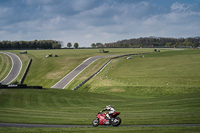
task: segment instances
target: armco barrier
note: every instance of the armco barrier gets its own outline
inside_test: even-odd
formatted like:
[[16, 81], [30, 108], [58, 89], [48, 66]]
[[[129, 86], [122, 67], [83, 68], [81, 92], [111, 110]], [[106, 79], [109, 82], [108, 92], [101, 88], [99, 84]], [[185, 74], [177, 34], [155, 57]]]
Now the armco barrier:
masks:
[[20, 81], [20, 84], [16, 84], [2, 85], [0, 82], [0, 89], [43, 89], [42, 86], [28, 86], [25, 84], [23, 84], [24, 81], [29, 69], [32, 62], [32, 59], [30, 59], [26, 69]]
[[149, 54], [152, 52], [147, 52], [149, 53], [144, 53], [134, 54], [130, 54], [122, 55], [110, 58], [108, 62], [107, 62], [96, 72], [89, 77], [77, 86], [72, 90], [76, 90], [84, 84], [89, 80], [100, 72], [112, 59], [114, 59], [126, 56], [137, 55]]
[[28, 86], [25, 84], [18, 84], [20, 85], [16, 84], [2, 85], [0, 83], [0, 89], [43, 89], [42, 86]]
[[20, 84], [24, 84], [23, 83], [25, 79], [29, 69], [32, 62], [32, 58], [30, 58], [29, 62], [25, 71], [20, 81]]

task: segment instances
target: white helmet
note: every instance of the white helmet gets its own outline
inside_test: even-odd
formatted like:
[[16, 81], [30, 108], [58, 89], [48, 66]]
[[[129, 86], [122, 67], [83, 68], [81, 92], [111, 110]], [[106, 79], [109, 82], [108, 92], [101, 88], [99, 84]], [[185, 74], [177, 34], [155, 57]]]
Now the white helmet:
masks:
[[108, 105], [107, 104], [106, 108], [110, 108], [112, 106]]

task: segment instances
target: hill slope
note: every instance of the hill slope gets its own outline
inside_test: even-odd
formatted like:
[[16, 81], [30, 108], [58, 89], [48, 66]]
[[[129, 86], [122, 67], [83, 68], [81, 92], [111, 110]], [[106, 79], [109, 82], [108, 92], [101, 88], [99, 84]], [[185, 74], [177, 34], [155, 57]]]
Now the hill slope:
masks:
[[200, 62], [199, 63], [200, 57], [200, 50], [186, 50], [182, 51], [171, 51], [138, 56], [133, 56], [133, 59], [129, 60], [125, 58], [121, 58], [113, 60], [102, 72], [79, 89], [83, 91], [96, 92], [115, 93], [129, 95], [151, 95], [156, 96], [170, 94], [168, 95], [175, 94], [185, 94], [193, 92], [199, 91], [200, 81], [200, 74], [199, 70]]
[[0, 89], [0, 122], [21, 123], [34, 123], [57, 124], [90, 124], [95, 117], [97, 112], [104, 108], [106, 104], [111, 104], [117, 111], [121, 112], [120, 116], [122, 119], [122, 124], [169, 124], [196, 123], [200, 123], [200, 97], [199, 93], [193, 93], [185, 95], [167, 96], [159, 97], [155, 98], [149, 97], [132, 97], [126, 98], [118, 95], [104, 94], [92, 93], [75, 91], [63, 90], [54, 90], [50, 89], [38, 90], [24, 90], [20, 89], [10, 90]]
[[[57, 124], [91, 124], [91, 122], [95, 117], [96, 113], [102, 109], [108, 104], [112, 105], [117, 111], [121, 112], [122, 124], [172, 124], [195, 123], [200, 123], [200, 93], [199, 82], [197, 82], [199, 74], [198, 68], [199, 50], [190, 50], [186, 51], [177, 51], [157, 53], [143, 56], [134, 56], [132, 60], [128, 60], [124, 58], [114, 60], [100, 73], [83, 86], [77, 91], [50, 89], [37, 90], [9, 89], [0, 89], [0, 122], [23, 123], [34, 123]], [[169, 67], [173, 66], [174, 67], [180, 66], [181, 70], [175, 70]], [[177, 81], [175, 74], [177, 75], [182, 74]], [[163, 80], [168, 80], [168, 85], [164, 84]], [[44, 59], [41, 60], [55, 60], [53, 59]], [[41, 54], [38, 58], [44, 57]], [[188, 79], [193, 79], [189, 82], [184, 82], [190, 80]], [[157, 75], [159, 78], [154, 79]], [[135, 84], [136, 80], [139, 85]], [[174, 62], [174, 64], [170, 64], [170, 62]], [[158, 75], [154, 73], [158, 71]], [[137, 78], [133, 79], [135, 75]], [[98, 66], [98, 63], [94, 64]], [[154, 82], [159, 84], [153, 84]], [[166, 67], [168, 71], [166, 72]]]

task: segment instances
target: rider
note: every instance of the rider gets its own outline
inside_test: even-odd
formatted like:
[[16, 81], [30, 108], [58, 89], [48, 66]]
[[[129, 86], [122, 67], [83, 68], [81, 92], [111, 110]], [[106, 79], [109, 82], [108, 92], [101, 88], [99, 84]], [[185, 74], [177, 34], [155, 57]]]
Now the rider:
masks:
[[109, 119], [112, 119], [110, 117], [113, 113], [114, 115], [115, 109], [109, 105], [107, 105], [106, 108], [101, 111], [101, 112], [108, 111], [108, 113], [106, 113], [106, 117]]

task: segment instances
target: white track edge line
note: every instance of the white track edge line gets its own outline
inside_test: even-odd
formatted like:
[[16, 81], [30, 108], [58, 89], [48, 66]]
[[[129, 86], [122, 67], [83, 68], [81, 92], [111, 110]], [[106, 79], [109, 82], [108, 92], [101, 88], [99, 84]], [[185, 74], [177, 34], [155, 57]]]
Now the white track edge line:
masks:
[[74, 79], [81, 73], [82, 73], [82, 71], [83, 71], [87, 68], [93, 63], [97, 60], [99, 59], [96, 59], [93, 61], [86, 67], [81, 71], [75, 76], [73, 76], [75, 77], [71, 79], [62, 89], [63, 89]]
[[90, 57], [85, 60], [78, 66], [69, 73], [66, 75], [64, 77], [51, 87], [52, 88], [53, 88], [58, 84], [61, 82], [62, 82], [62, 80], [73, 72], [74, 72], [76, 68], [77, 68], [85, 62], [91, 58], [93, 57]]
[[4, 81], [10, 74], [13, 68], [14, 64], [13, 60], [10, 55], [5, 52], [0, 52], [1, 53], [5, 54], [5, 55], [9, 56], [10, 60], [11, 58], [12, 66], [9, 72], [6, 77], [2, 80], [0, 82]]

